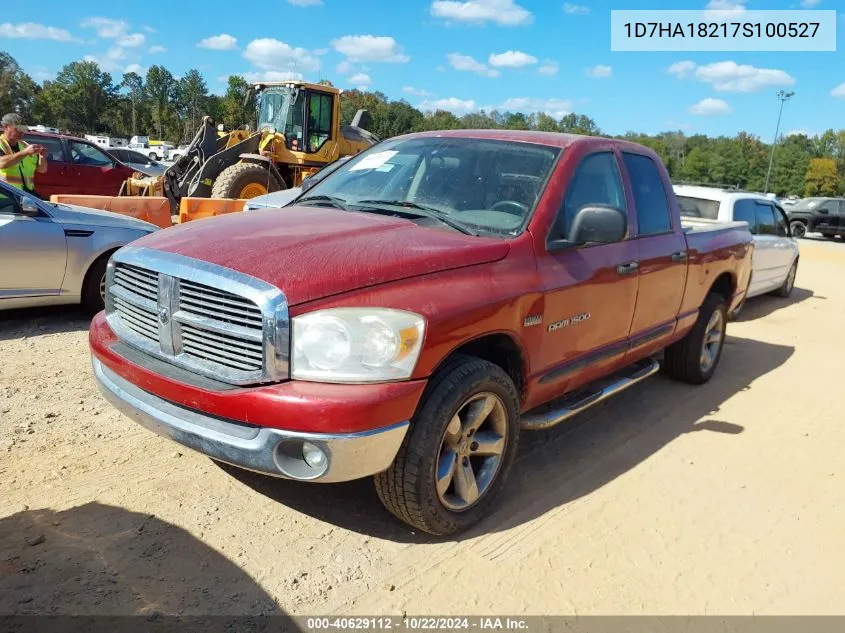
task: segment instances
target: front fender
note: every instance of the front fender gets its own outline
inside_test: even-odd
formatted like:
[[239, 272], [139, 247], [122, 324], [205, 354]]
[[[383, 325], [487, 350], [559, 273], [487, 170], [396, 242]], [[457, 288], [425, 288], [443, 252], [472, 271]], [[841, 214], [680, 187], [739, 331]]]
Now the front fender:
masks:
[[[81, 297], [83, 283], [87, 272], [97, 259], [104, 255], [110, 255], [120, 248], [150, 233], [136, 229], [122, 228], [112, 228], [84, 227], [89, 231], [94, 230], [90, 235], [83, 237], [67, 236], [67, 265], [61, 293]], [[65, 226], [65, 230], [72, 230], [71, 226]]]

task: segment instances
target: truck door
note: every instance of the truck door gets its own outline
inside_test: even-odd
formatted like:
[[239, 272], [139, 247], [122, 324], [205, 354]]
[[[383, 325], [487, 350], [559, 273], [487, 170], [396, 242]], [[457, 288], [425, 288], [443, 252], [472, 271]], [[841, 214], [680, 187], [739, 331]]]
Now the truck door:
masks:
[[[576, 388], [612, 370], [624, 357], [628, 344], [628, 335], [636, 301], [639, 276], [635, 264], [636, 242], [626, 239], [617, 243], [590, 245], [549, 251], [548, 245], [538, 259], [538, 269], [544, 286], [545, 298], [543, 345], [540, 363], [542, 374], [540, 386], [551, 394]], [[565, 239], [571, 219], [579, 208], [589, 205], [609, 205], [627, 211], [627, 203], [616, 155], [609, 145], [607, 150], [588, 154], [580, 160], [566, 189], [563, 201], [546, 241]]]
[[630, 332], [632, 356], [641, 356], [650, 350], [660, 348], [662, 341], [670, 337], [674, 332], [683, 297], [687, 274], [687, 261], [686, 240], [681, 226], [679, 213], [672, 213], [669, 194], [671, 186], [663, 177], [663, 172], [650, 156], [625, 150], [621, 153], [633, 200], [636, 219], [636, 238], [639, 272], [639, 288], [635, 311]]
[[72, 166], [76, 180], [77, 193], [91, 195], [117, 196], [122, 184], [126, 177], [125, 170], [116, 166], [116, 161], [92, 144], [70, 140], [69, 144]]
[[31, 144], [41, 144], [47, 151], [48, 169], [46, 173], [35, 173], [35, 188], [39, 195], [46, 199], [53, 195], [75, 193], [72, 189], [74, 181], [69, 171], [71, 167], [67, 161], [64, 144], [62, 138], [36, 135], [25, 135], [24, 140]]

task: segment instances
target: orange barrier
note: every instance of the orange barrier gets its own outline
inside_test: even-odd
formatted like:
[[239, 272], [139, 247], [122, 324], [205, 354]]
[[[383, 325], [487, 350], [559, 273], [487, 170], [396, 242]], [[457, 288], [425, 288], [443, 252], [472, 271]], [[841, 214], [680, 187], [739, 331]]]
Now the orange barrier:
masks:
[[162, 228], [166, 228], [173, 225], [170, 209], [170, 203], [168, 199], [163, 197], [122, 197], [87, 195], [54, 194], [50, 198], [50, 202], [69, 204], [107, 211], [137, 218], [153, 224]]
[[241, 199], [191, 198], [191, 197], [183, 197], [180, 202], [179, 217], [178, 223], [183, 223], [230, 213], [242, 212], [247, 199]]

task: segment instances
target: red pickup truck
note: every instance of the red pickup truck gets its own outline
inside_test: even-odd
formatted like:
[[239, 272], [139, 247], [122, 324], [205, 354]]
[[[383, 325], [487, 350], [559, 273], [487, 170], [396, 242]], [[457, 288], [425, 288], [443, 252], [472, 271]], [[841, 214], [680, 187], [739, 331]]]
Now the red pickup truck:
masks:
[[283, 209], [221, 217], [159, 231], [117, 251], [108, 266], [106, 308], [91, 322], [90, 335], [94, 374], [104, 396], [143, 426], [223, 462], [282, 478], [332, 483], [374, 475], [378, 496], [395, 516], [422, 531], [443, 536], [465, 530], [492, 510], [515, 456], [520, 430], [547, 428], [662, 369], [669, 377], [694, 384], [706, 383], [719, 363], [729, 313], [743, 300], [751, 271], [752, 237], [744, 223], [683, 226], [669, 177], [658, 156], [646, 147], [618, 140], [536, 132], [477, 130], [412, 134], [389, 139], [355, 157]]

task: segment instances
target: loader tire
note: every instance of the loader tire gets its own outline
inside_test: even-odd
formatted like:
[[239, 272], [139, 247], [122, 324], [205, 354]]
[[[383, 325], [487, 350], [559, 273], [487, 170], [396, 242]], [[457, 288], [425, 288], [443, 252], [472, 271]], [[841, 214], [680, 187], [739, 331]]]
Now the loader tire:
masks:
[[248, 199], [271, 192], [282, 190], [287, 188], [284, 182], [279, 179], [263, 165], [256, 163], [242, 163], [234, 164], [222, 171], [215, 181], [211, 193], [211, 198]]

